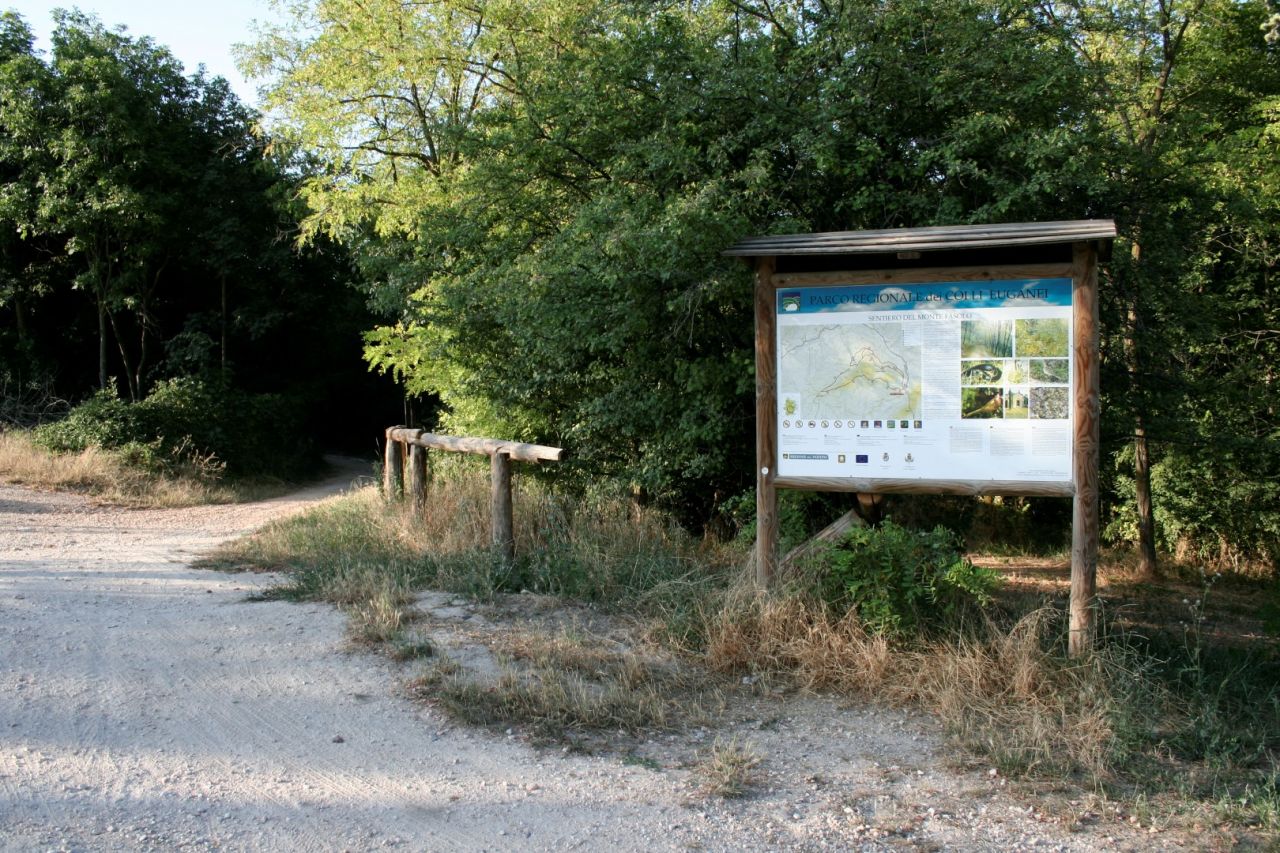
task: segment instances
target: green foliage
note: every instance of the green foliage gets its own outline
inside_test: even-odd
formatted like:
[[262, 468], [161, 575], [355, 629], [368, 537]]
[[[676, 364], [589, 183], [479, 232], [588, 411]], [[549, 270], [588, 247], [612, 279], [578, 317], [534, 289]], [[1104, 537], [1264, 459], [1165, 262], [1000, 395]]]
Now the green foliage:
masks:
[[[19, 15], [0, 12], [0, 413], [29, 410], [29, 403], [14, 398], [48, 377], [49, 392], [75, 400], [117, 376], [126, 399], [139, 401], [165, 379], [188, 376], [215, 377], [249, 391], [280, 390], [306, 395], [313, 411], [338, 412], [345, 426], [367, 414], [356, 383], [368, 384], [359, 355], [359, 334], [370, 321], [358, 293], [346, 285], [350, 275], [345, 253], [323, 239], [301, 251], [285, 237], [296, 228], [296, 187], [307, 160], [255, 133], [256, 115], [236, 98], [224, 79], [182, 74], [182, 64], [154, 40], [104, 26], [97, 18], [76, 12], [56, 12], [51, 51], [36, 52], [30, 29]], [[198, 431], [199, 425], [161, 425], [166, 435]], [[236, 458], [261, 457], [257, 449], [238, 448]], [[23, 420], [48, 419], [38, 410]]]
[[297, 478], [315, 465], [313, 448], [302, 427], [296, 405], [277, 395], [254, 395], [212, 382], [190, 379], [176, 379], [160, 384], [146, 399], [132, 404], [105, 390], [72, 409], [64, 419], [41, 426], [35, 433], [37, 443], [56, 452], [77, 452], [89, 447], [125, 450], [137, 463], [153, 468], [193, 460], [222, 465], [232, 475], [259, 474]]
[[[424, 5], [330, 0], [300, 7], [298, 25], [269, 33], [248, 53], [254, 68], [282, 68], [268, 99], [275, 130], [321, 152], [327, 169], [306, 182], [308, 234], [328, 233], [362, 247], [371, 303], [387, 310], [387, 322], [366, 338], [370, 365], [444, 401], [441, 429], [533, 439], [573, 447], [574, 457], [558, 476], [584, 481], [606, 476], [679, 513], [685, 522], [705, 524], [714, 505], [750, 484], [752, 372], [750, 274], [720, 251], [747, 233], [1055, 216], [1065, 209], [1080, 147], [1065, 129], [1079, 88], [1062, 50], [1041, 38], [1024, 13], [980, 4], [779, 4], [768, 10], [749, 4], [496, 3], [483, 10], [450, 0]], [[351, 15], [367, 22], [360, 29], [343, 26]]]
[[[1213, 441], [1214, 448], [1173, 446], [1161, 449], [1151, 471], [1156, 543], [1166, 551], [1222, 569], [1253, 572], [1273, 570], [1280, 551], [1280, 448], [1273, 442], [1232, 433], [1215, 412], [1205, 415], [1204, 441]], [[1137, 540], [1132, 447], [1127, 447], [1116, 454], [1113, 499], [1104, 535], [1114, 541]], [[1207, 484], [1212, 484], [1212, 500], [1206, 497]]]
[[930, 531], [917, 531], [886, 521], [877, 527], [855, 526], [835, 545], [823, 551], [817, 560], [824, 600], [838, 612], [854, 610], [863, 624], [872, 632], [904, 636], [921, 630], [953, 625], [966, 608], [988, 604], [999, 577], [991, 570], [975, 566], [962, 555], [959, 540], [953, 532], [940, 526]]
[[[1273, 11], [1261, 1], [1122, 5], [1084, 0], [1022, 4], [992, 0], [818, 3], [802, 1], [621, 4], [591, 0], [402, 3], [316, 0], [288, 5], [295, 20], [265, 33], [244, 59], [267, 77], [272, 130], [318, 157], [323, 167], [304, 180], [305, 236], [327, 235], [359, 250], [368, 299], [386, 319], [365, 337], [367, 362], [445, 405], [439, 428], [564, 444], [575, 454], [558, 475], [579, 484], [605, 477], [699, 525], [751, 484], [752, 363], [749, 273], [719, 252], [745, 234], [1113, 216], [1122, 234], [1102, 282], [1105, 501], [1124, 514], [1125, 444], [1141, 439], [1173, 475], [1154, 487], [1167, 539], [1226, 540], [1253, 554], [1271, 549], [1279, 496], [1265, 484], [1275, 479], [1279, 300], [1274, 295], [1280, 204], [1276, 139], [1280, 54], [1259, 28]], [[1232, 485], [1206, 521], [1180, 496], [1210, 493]], [[1252, 510], [1229, 519], [1227, 507], [1247, 499]]]
[[[778, 495], [779, 548], [784, 554], [804, 543], [825, 526], [850, 509], [853, 503], [853, 496], [830, 493], [790, 490], [779, 490]], [[741, 545], [749, 547], [756, 539], [757, 522], [755, 490], [749, 490], [725, 500], [720, 504], [721, 521], [728, 526], [734, 539]]]
[[35, 435], [38, 444], [55, 452], [79, 452], [91, 446], [114, 448], [136, 440], [144, 433], [137, 408], [120, 399], [114, 392], [104, 390], [72, 409], [65, 418], [37, 429]]
[[[1258, 29], [1272, 11], [1263, 3], [1217, 1], [1147, 5], [1068, 0], [1042, 4], [1092, 79], [1092, 136], [1097, 157], [1089, 192], [1097, 208], [1115, 217], [1121, 237], [1102, 281], [1104, 452], [1112, 464], [1116, 517], [1109, 531], [1119, 540], [1139, 541], [1138, 494], [1152, 495], [1156, 539], [1201, 551], [1224, 544], [1257, 554], [1280, 509], [1275, 493], [1263, 485], [1275, 477], [1276, 443], [1274, 299], [1278, 165], [1274, 140], [1274, 102], [1280, 91], [1280, 56]], [[1245, 498], [1261, 523], [1249, 532], [1223, 518]], [[1123, 446], [1130, 442], [1145, 446], [1153, 463], [1148, 475]], [[1178, 496], [1199, 494], [1198, 507]]]

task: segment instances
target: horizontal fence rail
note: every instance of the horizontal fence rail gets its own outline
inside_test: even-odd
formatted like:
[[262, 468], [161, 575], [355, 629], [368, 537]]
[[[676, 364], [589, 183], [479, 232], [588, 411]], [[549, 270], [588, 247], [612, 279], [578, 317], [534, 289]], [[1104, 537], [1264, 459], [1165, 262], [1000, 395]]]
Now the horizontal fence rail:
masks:
[[492, 543], [508, 562], [515, 557], [511, 467], [511, 460], [527, 462], [562, 461], [566, 452], [561, 448], [497, 439], [440, 435], [402, 426], [387, 428], [384, 465], [384, 493], [388, 500], [400, 500], [404, 495], [406, 485], [416, 511], [424, 511], [426, 504], [426, 453], [430, 449], [490, 456], [491, 464], [491, 515]]
[[563, 461], [566, 452], [561, 448], [488, 438], [447, 436], [411, 429], [393, 427], [387, 431], [388, 439], [426, 448], [486, 455], [501, 453], [516, 461]]

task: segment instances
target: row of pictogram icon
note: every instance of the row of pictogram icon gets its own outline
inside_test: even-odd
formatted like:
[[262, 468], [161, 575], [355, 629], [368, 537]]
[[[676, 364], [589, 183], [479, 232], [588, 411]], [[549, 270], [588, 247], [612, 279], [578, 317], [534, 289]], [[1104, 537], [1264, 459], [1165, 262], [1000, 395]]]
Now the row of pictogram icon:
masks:
[[906, 429], [923, 429], [922, 420], [863, 420], [859, 421], [827, 420], [796, 420], [784, 419], [782, 425], [784, 429], [812, 429], [819, 428], [826, 429], [830, 428], [869, 429], [897, 428]]

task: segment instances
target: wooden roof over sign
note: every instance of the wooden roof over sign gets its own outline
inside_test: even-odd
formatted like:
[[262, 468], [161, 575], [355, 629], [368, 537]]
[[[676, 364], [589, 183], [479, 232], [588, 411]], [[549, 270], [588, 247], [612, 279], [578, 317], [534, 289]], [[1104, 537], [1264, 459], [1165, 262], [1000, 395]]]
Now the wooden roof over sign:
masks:
[[788, 255], [843, 254], [866, 254], [961, 250], [1071, 243], [1112, 239], [1117, 235], [1113, 220], [1075, 220], [1056, 222], [989, 224], [765, 236], [744, 239], [723, 252], [729, 256], [752, 257]]

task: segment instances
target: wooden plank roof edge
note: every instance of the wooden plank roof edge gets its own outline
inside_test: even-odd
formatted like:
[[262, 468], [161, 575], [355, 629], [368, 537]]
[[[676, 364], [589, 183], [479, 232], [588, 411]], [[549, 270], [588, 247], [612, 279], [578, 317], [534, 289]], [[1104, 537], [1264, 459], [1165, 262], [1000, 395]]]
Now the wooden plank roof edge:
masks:
[[908, 237], [918, 237], [949, 234], [960, 236], [967, 234], [981, 235], [988, 232], [1045, 233], [1057, 233], [1077, 230], [1092, 231], [1098, 230], [1114, 232], [1114, 222], [1110, 220], [1066, 220], [1060, 221], [1014, 223], [999, 223], [935, 226], [849, 231], [819, 232], [803, 234], [764, 235], [743, 241], [783, 239], [807, 240], [812, 239], [842, 239], [857, 238], [866, 239]]
[[905, 228], [857, 231], [821, 232], [802, 234], [765, 235], [751, 239], [772, 240], [776, 239], [789, 240], [836, 239], [858, 238], [863, 239], [914, 239], [931, 236], [980, 237], [1005, 233], [1024, 234], [1066, 233], [1082, 231], [1106, 230], [1107, 222], [1083, 221], [1057, 223], [1036, 223], [954, 226], [932, 226], [920, 228]]
[[994, 231], [987, 229], [972, 231], [905, 229], [888, 232], [832, 232], [813, 234], [764, 236], [751, 238], [741, 241], [738, 245], [761, 243], [789, 244], [836, 243], [881, 244], [892, 245], [923, 242], [952, 242], [963, 243], [987, 241], [992, 239], [1055, 238], [1097, 234], [1108, 235], [1105, 228], [1060, 228], [1056, 229], [1031, 229]]
[[822, 232], [809, 234], [767, 235], [744, 239], [724, 251], [725, 256], [755, 256], [781, 254], [866, 254], [913, 250], [937, 250], [1075, 242], [1083, 240], [1109, 240], [1116, 236], [1114, 221], [1109, 220], [1078, 220], [1026, 223], [1003, 223], [860, 231]]
[[808, 234], [786, 235], [764, 235], [768, 236], [794, 236], [798, 237], [830, 235], [838, 236], [847, 235], [893, 235], [905, 233], [925, 233], [983, 231], [1014, 231], [1059, 230], [1075, 228], [1093, 229], [1100, 226], [1105, 227], [1114, 224], [1110, 219], [1083, 219], [1081, 220], [1063, 220], [997, 223], [976, 223], [928, 226], [819, 232]]

